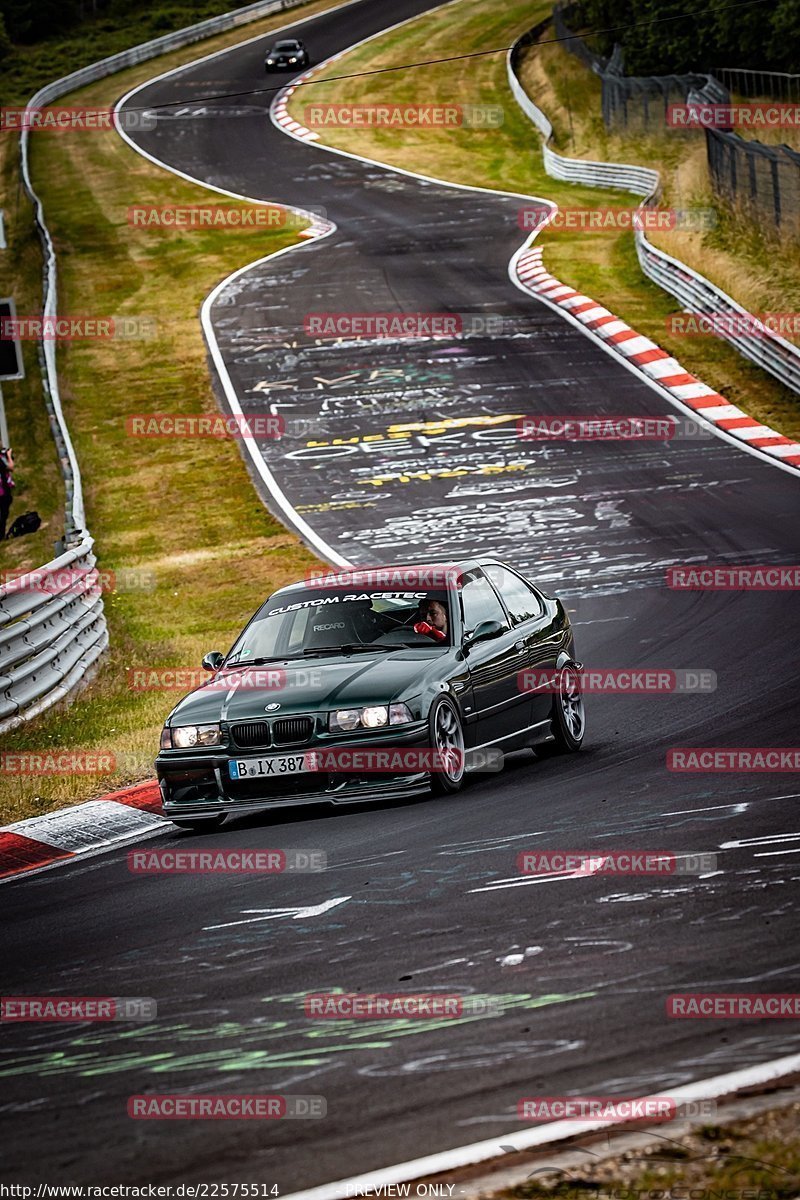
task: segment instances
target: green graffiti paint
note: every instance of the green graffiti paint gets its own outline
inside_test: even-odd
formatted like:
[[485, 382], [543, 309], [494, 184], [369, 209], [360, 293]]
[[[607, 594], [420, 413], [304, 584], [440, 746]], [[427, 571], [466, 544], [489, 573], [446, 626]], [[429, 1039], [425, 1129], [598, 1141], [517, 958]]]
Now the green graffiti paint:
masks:
[[[0, 1079], [34, 1074], [43, 1078], [67, 1074], [86, 1079], [135, 1071], [157, 1074], [203, 1070], [224, 1073], [257, 1070], [307, 1069], [323, 1065], [337, 1055], [389, 1049], [399, 1038], [424, 1036], [479, 1022], [491, 1022], [498, 1017], [467, 1014], [454, 1018], [364, 1020], [352, 1019], [329, 1021], [307, 1019], [303, 1011], [304, 992], [262, 998], [260, 1004], [288, 1006], [292, 1018], [275, 1019], [259, 1016], [245, 1023], [228, 1020], [203, 1027], [176, 1020], [133, 1027], [105, 1025], [70, 1033], [65, 1027], [62, 1048], [22, 1054], [19, 1049], [0, 1055]], [[503, 1013], [532, 1010], [593, 998], [594, 991], [573, 993], [480, 995], [474, 998], [499, 1002]], [[344, 989], [330, 988], [331, 993], [343, 993]]]

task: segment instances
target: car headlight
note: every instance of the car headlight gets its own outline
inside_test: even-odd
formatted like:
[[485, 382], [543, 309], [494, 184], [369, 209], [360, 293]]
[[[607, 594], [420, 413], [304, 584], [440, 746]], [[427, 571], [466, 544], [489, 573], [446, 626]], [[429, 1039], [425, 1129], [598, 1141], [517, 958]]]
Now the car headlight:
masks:
[[209, 724], [205, 725], [191, 725], [167, 728], [162, 732], [161, 747], [182, 749], [218, 745], [221, 739], [221, 733], [219, 724]]
[[388, 724], [388, 711], [386, 706], [371, 706], [363, 709], [361, 715], [361, 721], [364, 727], [372, 729], [382, 727]]
[[274, 59], [270, 58], [266, 58], [266, 65], [274, 65]]
[[361, 713], [359, 709], [345, 709], [329, 713], [329, 729], [332, 731], [351, 731], [359, 727], [361, 723]]
[[297, 61], [297, 57], [290, 57], [289, 59], [289, 63], [296, 63]]
[[329, 731], [352, 731], [359, 728], [374, 729], [411, 722], [413, 718], [407, 706], [400, 703], [387, 706], [369, 706], [361, 708], [337, 710], [329, 714]]

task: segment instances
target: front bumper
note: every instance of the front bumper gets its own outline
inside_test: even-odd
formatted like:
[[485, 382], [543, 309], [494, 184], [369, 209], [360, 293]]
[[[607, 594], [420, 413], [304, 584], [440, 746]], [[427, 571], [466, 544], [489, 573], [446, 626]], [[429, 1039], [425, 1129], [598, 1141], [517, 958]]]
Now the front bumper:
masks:
[[318, 771], [267, 779], [230, 779], [228, 763], [233, 760], [264, 757], [277, 753], [294, 753], [342, 749], [355, 750], [395, 748], [424, 748], [429, 740], [426, 722], [416, 722], [400, 735], [395, 728], [382, 737], [361, 737], [327, 743], [317, 740], [304, 746], [245, 751], [216, 747], [212, 750], [190, 751], [161, 751], [155, 765], [161, 793], [163, 814], [168, 818], [192, 818], [230, 813], [249, 813], [323, 802], [338, 804], [373, 801], [393, 797], [400, 798], [422, 794], [429, 785], [429, 774], [353, 773]]

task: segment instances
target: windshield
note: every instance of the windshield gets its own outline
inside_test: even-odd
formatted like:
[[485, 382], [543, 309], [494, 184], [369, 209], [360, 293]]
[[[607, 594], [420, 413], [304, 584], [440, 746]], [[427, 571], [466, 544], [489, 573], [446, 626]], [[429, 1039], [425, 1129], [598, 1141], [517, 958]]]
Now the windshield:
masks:
[[334, 648], [344, 647], [351, 651], [369, 645], [376, 649], [406, 646], [451, 646], [449, 601], [446, 593], [420, 591], [359, 591], [342, 587], [297, 590], [277, 595], [268, 600], [234, 645], [225, 665], [265, 658], [274, 659], [324, 652]]
[[277, 52], [294, 51], [299, 49], [299, 44], [292, 41], [284, 41], [274, 44], [272, 52]]

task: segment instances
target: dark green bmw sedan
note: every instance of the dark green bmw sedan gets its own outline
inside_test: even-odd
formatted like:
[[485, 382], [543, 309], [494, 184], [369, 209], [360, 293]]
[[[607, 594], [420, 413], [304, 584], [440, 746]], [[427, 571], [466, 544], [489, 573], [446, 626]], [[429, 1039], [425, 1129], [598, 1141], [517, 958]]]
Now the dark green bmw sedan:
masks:
[[414, 795], [429, 789], [442, 793], [458, 792], [468, 772], [500, 769], [504, 752], [536, 746], [542, 752], [577, 751], [583, 742], [585, 719], [572, 631], [566, 610], [512, 568], [494, 560], [475, 559], [458, 563], [382, 567], [319, 574], [275, 592], [256, 612], [226, 655], [214, 650], [202, 660], [210, 678], [178, 703], [166, 720], [156, 765], [165, 815], [182, 827], [210, 827], [231, 814], [316, 802], [344, 803]]

